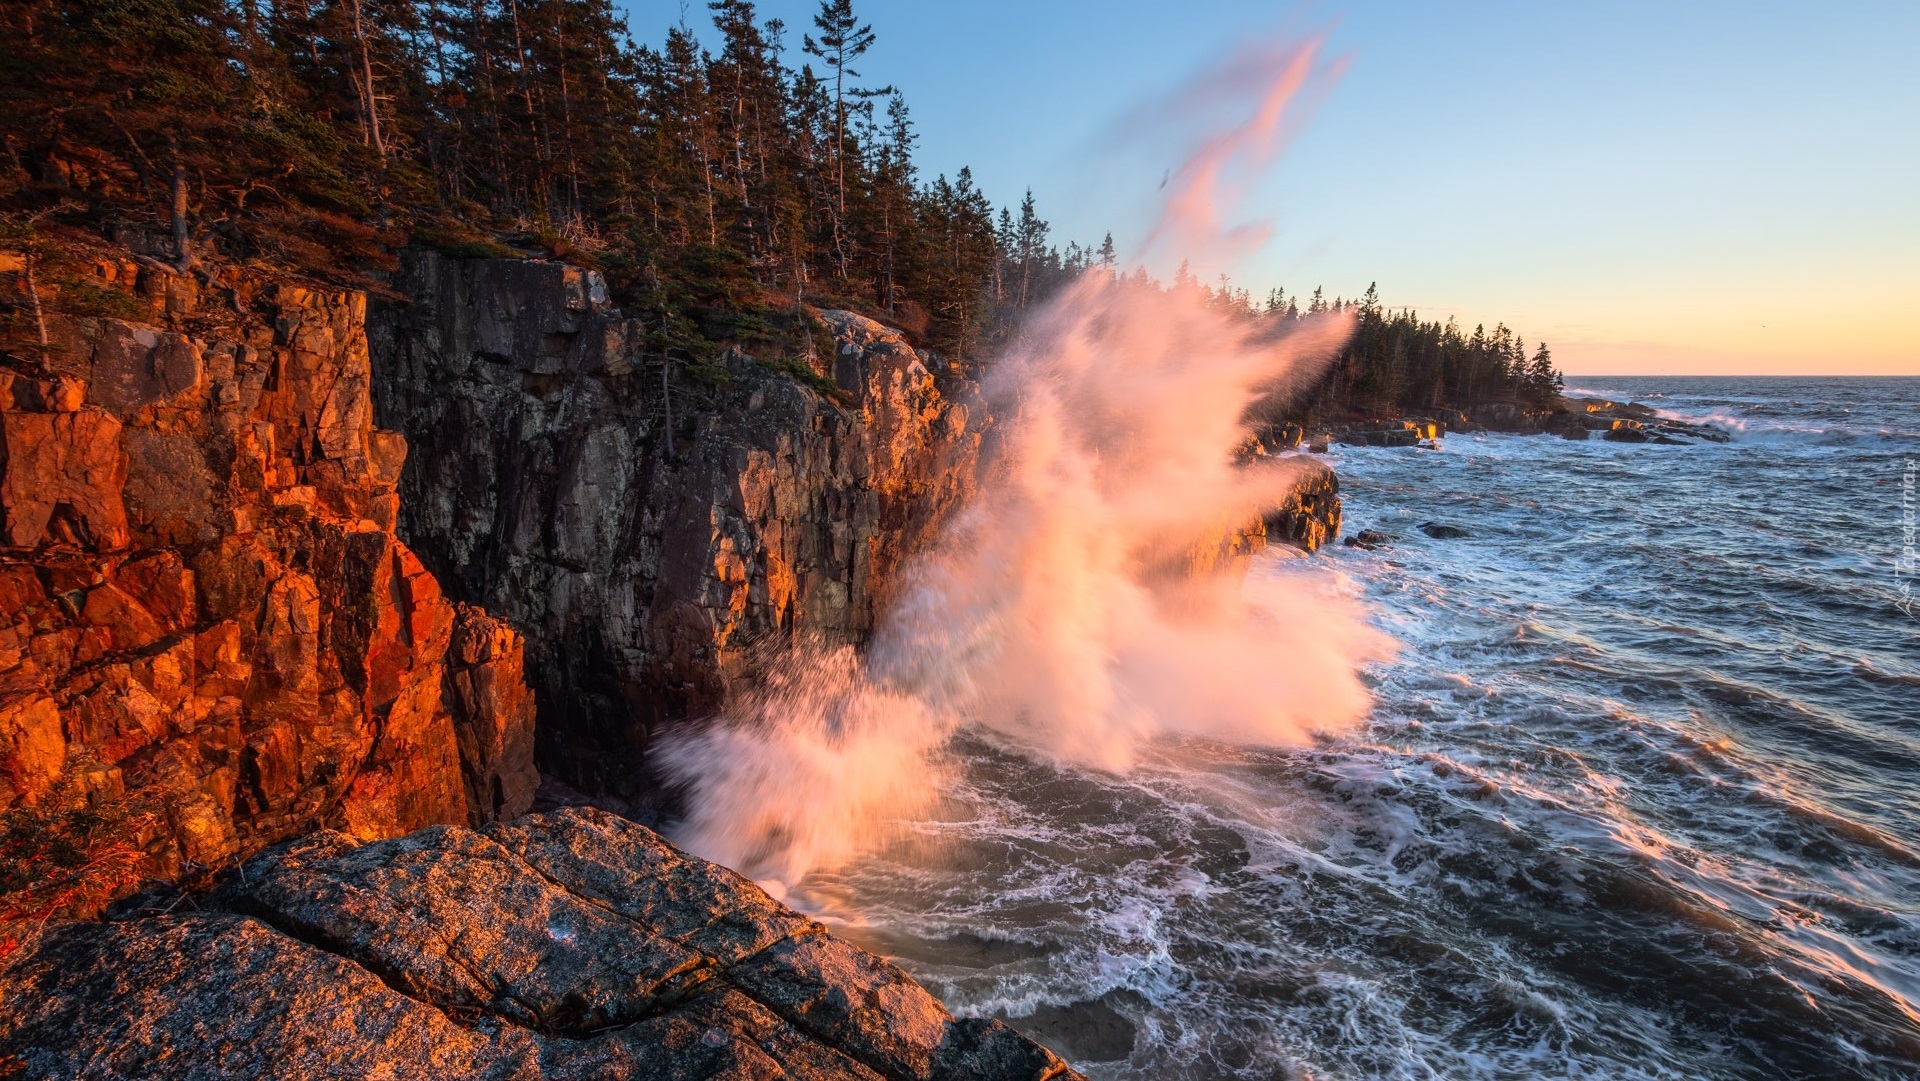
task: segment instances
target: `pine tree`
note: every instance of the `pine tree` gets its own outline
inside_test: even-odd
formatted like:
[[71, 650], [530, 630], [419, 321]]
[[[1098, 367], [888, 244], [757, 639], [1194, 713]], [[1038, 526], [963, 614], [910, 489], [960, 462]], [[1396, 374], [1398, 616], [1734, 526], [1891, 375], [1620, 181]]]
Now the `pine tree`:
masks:
[[823, 61], [833, 72], [831, 158], [835, 189], [833, 212], [834, 245], [842, 279], [847, 275], [847, 260], [843, 223], [847, 211], [846, 190], [847, 131], [849, 112], [847, 102], [852, 93], [848, 81], [861, 75], [850, 66], [871, 48], [877, 38], [870, 25], [860, 23], [852, 11], [851, 0], [821, 0], [821, 6], [813, 21], [821, 37], [803, 36], [803, 51]]
[[1015, 244], [1020, 274], [1018, 300], [1018, 307], [1027, 308], [1033, 292], [1033, 280], [1035, 272], [1046, 252], [1046, 238], [1049, 231], [1049, 224], [1038, 217], [1032, 190], [1028, 188], [1021, 204], [1019, 218], [1015, 228]]

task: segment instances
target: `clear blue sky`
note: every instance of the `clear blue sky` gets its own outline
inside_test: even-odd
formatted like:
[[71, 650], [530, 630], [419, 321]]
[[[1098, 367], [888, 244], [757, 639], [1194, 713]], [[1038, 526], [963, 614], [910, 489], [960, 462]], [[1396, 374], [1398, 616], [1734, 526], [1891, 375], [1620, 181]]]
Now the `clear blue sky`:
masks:
[[[855, 0], [879, 41], [860, 67], [870, 83], [893, 83], [905, 94], [923, 138], [920, 162], [929, 175], [969, 165], [994, 200], [1013, 204], [1030, 185], [1058, 240], [1096, 241], [1110, 229], [1123, 250], [1147, 228], [1163, 164], [1110, 149], [1117, 118], [1181, 83], [1249, 35], [1330, 28], [1330, 52], [1351, 64], [1257, 194], [1252, 212], [1278, 219], [1276, 240], [1234, 274], [1240, 285], [1355, 295], [1376, 279], [1386, 302], [1474, 323], [1504, 320], [1531, 340], [1548, 339], [1569, 372], [1920, 372], [1920, 137], [1920, 0], [1812, 5], [1766, 2], [1359, 2], [1290, 8], [1238, 0], [1154, 4], [1128, 0], [976, 0], [966, 3]], [[681, 5], [631, 0], [635, 39], [657, 44]], [[768, 0], [760, 11], [788, 22], [792, 63], [818, 3]], [[687, 19], [712, 40], [704, 6], [688, 5]]]

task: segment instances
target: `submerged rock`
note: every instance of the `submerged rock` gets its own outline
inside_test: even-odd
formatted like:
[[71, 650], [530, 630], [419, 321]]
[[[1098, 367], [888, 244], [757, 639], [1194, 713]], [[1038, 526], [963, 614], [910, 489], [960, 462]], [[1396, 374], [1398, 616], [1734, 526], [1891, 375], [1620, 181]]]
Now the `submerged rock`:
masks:
[[1437, 539], [1457, 539], [1469, 536], [1468, 531], [1460, 527], [1429, 521], [1420, 523], [1416, 528], [1430, 537]]
[[1343, 543], [1347, 546], [1367, 550], [1371, 550], [1388, 545], [1397, 539], [1393, 536], [1379, 531], [1367, 529], [1346, 538]]
[[0, 1014], [0, 1062], [17, 1062], [30, 1077], [271, 1077], [282, 1081], [345, 1076], [500, 1078], [856, 1078], [913, 1081], [1042, 1081], [1080, 1077], [1050, 1052], [995, 1020], [958, 1019], [895, 965], [836, 938], [731, 871], [681, 853], [642, 826], [598, 811], [570, 809], [484, 828], [433, 827], [399, 839], [363, 844], [329, 831], [257, 856], [189, 914], [132, 912], [114, 923], [56, 923], [28, 931], [0, 968], [0, 1002], [35, 1004]]

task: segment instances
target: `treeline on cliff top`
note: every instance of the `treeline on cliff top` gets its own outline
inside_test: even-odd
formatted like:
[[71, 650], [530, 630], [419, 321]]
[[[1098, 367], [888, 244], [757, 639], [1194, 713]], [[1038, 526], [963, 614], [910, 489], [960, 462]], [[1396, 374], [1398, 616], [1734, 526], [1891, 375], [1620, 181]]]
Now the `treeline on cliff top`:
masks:
[[[91, 228], [160, 254], [183, 272], [211, 259], [251, 262], [376, 292], [399, 247], [415, 242], [464, 256], [539, 254], [601, 269], [621, 305], [647, 322], [661, 352], [698, 362], [729, 341], [771, 357], [813, 354], [806, 304], [851, 307], [887, 321], [952, 359], [985, 356], [1009, 334], [1023, 311], [1090, 267], [1116, 271], [1113, 243], [1056, 245], [1031, 196], [999, 210], [965, 170], [928, 179], [916, 169], [910, 111], [897, 89], [863, 81], [857, 66], [878, 37], [845, 0], [826, 0], [801, 34], [739, 0], [709, 3], [718, 49], [704, 48], [685, 24], [670, 28], [660, 49], [634, 43], [608, 0], [9, 0], [11, 39], [0, 58], [1, 196], [15, 240], [29, 225]], [[1543, 396], [1553, 381], [1544, 350], [1531, 362], [1503, 327], [1490, 336], [1382, 312], [1371, 292], [1358, 305], [1359, 332], [1316, 394], [1319, 405], [1385, 410], [1520, 394]], [[1209, 297], [1263, 318], [1299, 313], [1278, 291], [1261, 311], [1224, 281]], [[112, 302], [68, 267], [65, 306]]]

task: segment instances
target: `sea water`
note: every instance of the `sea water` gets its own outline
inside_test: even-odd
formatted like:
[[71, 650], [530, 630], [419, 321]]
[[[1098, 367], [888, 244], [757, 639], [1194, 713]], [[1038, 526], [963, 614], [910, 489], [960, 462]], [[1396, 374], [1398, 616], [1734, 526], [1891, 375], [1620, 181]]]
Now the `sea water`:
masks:
[[[1436, 449], [1334, 448], [1350, 533], [1366, 527], [1396, 538], [1385, 547], [1262, 556], [1252, 576], [1307, 576], [1353, 596], [1403, 648], [1364, 670], [1375, 703], [1362, 728], [1298, 749], [1257, 748], [1203, 737], [1158, 737], [1121, 773], [1067, 764], [975, 725], [948, 744], [946, 797], [876, 852], [809, 878], [797, 899], [903, 964], [961, 1014], [1003, 1016], [1064, 1052], [1093, 1078], [1920, 1078], [1920, 619], [1904, 608], [1903, 517], [1920, 455], [1920, 379], [1617, 378], [1575, 380], [1571, 392], [1644, 402], [1674, 417], [1723, 426], [1732, 442], [1678, 447], [1507, 435], [1448, 435]], [[1466, 530], [1466, 537], [1434, 540], [1418, 528], [1429, 521]]]

